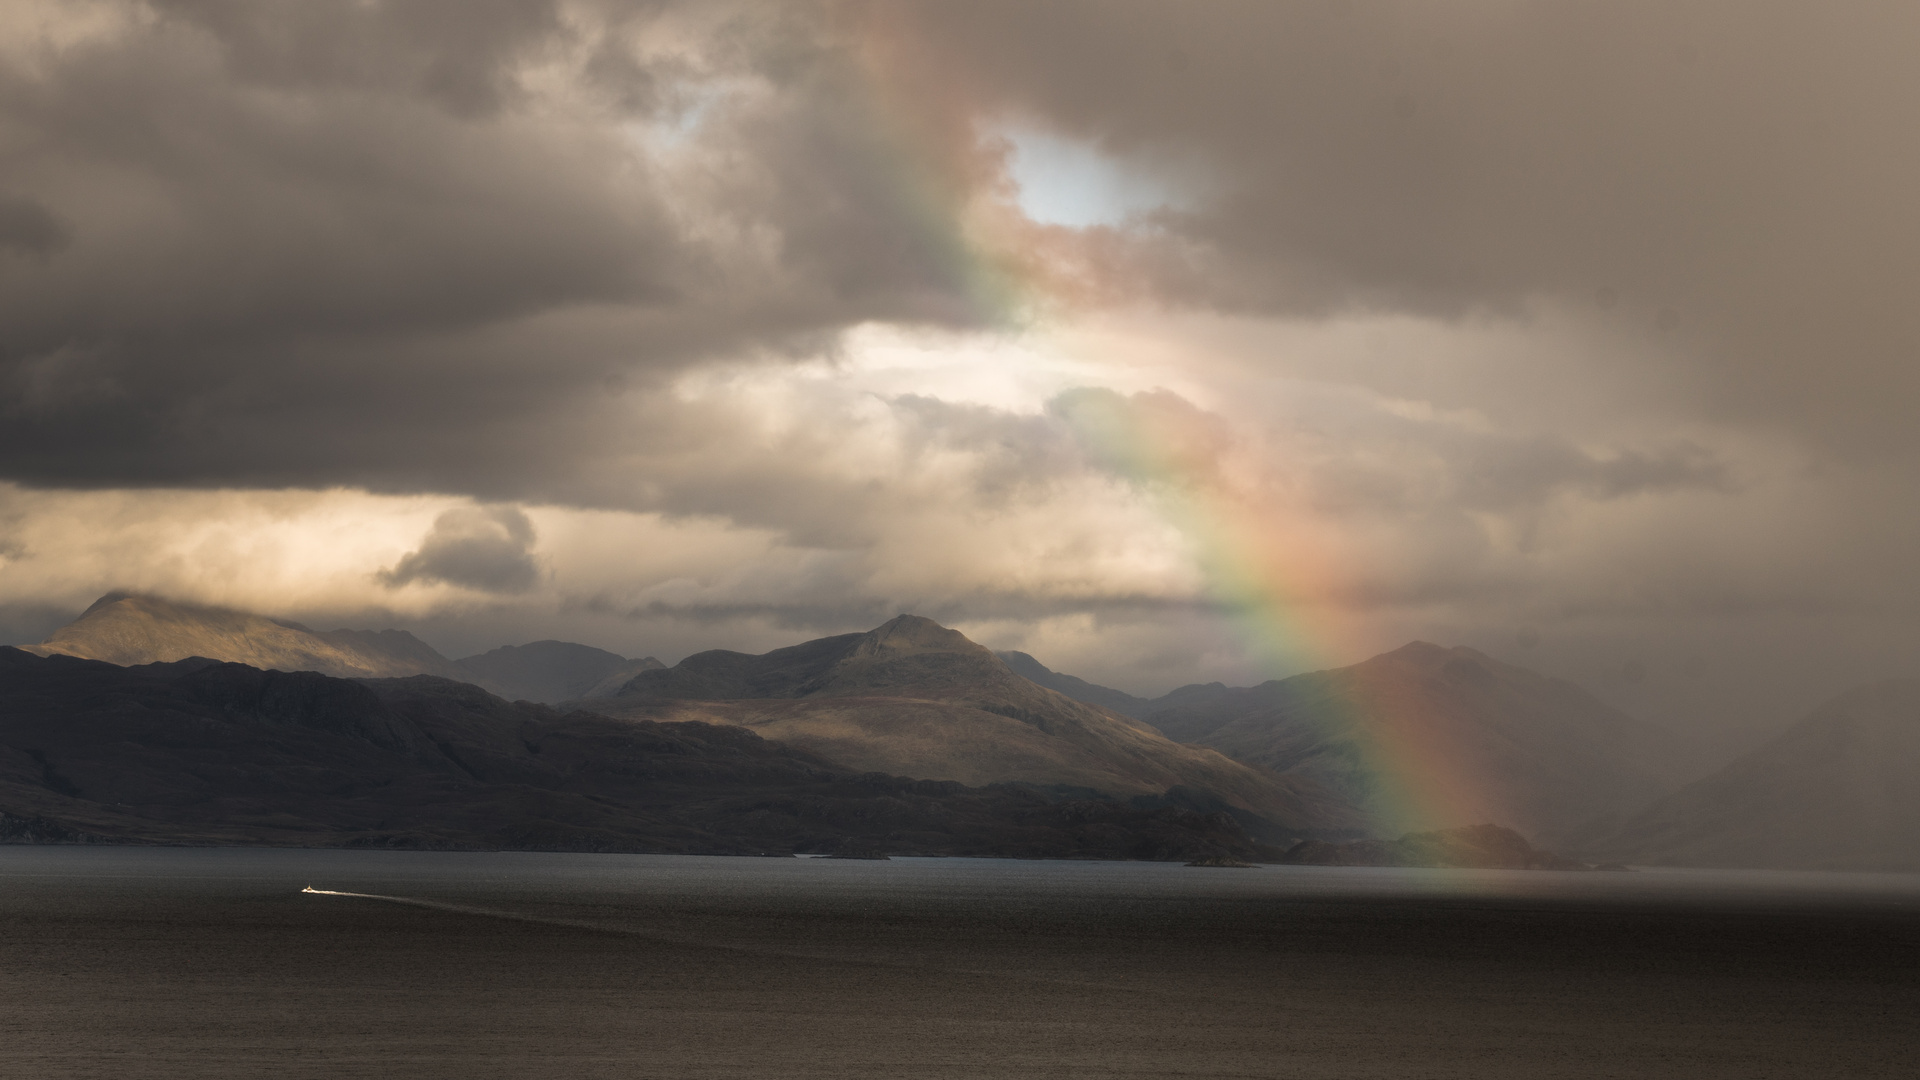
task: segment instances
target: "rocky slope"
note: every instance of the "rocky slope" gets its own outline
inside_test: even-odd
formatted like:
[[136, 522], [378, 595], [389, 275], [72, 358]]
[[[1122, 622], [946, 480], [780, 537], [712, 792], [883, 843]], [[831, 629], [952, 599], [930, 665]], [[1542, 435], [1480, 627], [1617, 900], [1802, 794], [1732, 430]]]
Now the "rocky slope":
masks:
[[591, 706], [615, 715], [738, 725], [858, 769], [976, 784], [1013, 781], [1231, 807], [1285, 830], [1342, 830], [1359, 825], [1352, 809], [1310, 778], [1279, 779], [1234, 762], [1211, 750], [1173, 743], [1145, 724], [1047, 689], [1019, 676], [987, 649], [927, 619], [903, 615], [870, 632], [819, 639], [758, 656], [721, 650], [693, 655], [672, 668], [641, 673], [610, 699]]
[[976, 788], [848, 771], [736, 727], [623, 721], [500, 700], [473, 686], [428, 676], [352, 682], [309, 672], [276, 672], [200, 659], [132, 667], [0, 647], [0, 840], [15, 842], [118, 842], [741, 853], [809, 851], [1169, 859], [1276, 854], [1253, 843], [1231, 817], [1169, 806], [1140, 808], [1115, 800], [1067, 798], [1023, 787]]
[[1862, 687], [1828, 702], [1772, 742], [1707, 777], [1686, 786], [1619, 823], [1598, 822], [1574, 840], [1587, 855], [1648, 864], [1791, 869], [1920, 871], [1920, 680], [1902, 680]]

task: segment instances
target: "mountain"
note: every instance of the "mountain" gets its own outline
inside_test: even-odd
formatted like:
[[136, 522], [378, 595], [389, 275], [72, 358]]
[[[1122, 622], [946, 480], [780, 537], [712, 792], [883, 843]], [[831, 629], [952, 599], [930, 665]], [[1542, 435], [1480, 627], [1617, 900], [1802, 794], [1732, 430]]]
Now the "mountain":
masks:
[[1112, 688], [1094, 684], [1073, 676], [1051, 670], [1029, 654], [1017, 650], [994, 653], [1013, 672], [1040, 686], [1053, 690], [1077, 701], [1102, 707], [1125, 716], [1141, 718], [1154, 704], [1149, 700]]
[[[930, 620], [904, 615], [873, 631], [820, 639], [758, 656], [721, 650], [698, 654], [671, 668], [576, 644], [544, 640], [451, 661], [404, 631], [321, 631], [259, 615], [114, 593], [29, 652], [144, 666], [199, 656], [261, 668], [361, 678], [431, 675], [468, 682], [512, 700], [559, 703], [626, 719], [744, 726], [847, 769], [977, 785], [1023, 783], [1238, 813], [1281, 836], [1403, 831], [1496, 821], [1557, 844], [1576, 826], [1638, 809], [1677, 786], [1690, 757], [1660, 732], [1613, 711], [1577, 688], [1462, 650], [1417, 643], [1354, 667], [1243, 688], [1195, 684], [1150, 702], [1051, 671], [1024, 653], [997, 655]], [[1123, 704], [1146, 722], [1096, 702]]]
[[506, 646], [453, 662], [473, 682], [511, 699], [552, 704], [569, 700], [609, 696], [640, 672], [666, 666], [653, 657], [630, 659], [608, 651], [569, 642], [544, 640], [518, 646]]
[[1170, 737], [1183, 742], [1195, 742], [1234, 719], [1262, 711], [1280, 699], [1274, 695], [1281, 680], [1272, 680], [1254, 687], [1231, 687], [1219, 682], [1185, 685], [1148, 702], [1139, 715]]
[[758, 655], [719, 650], [692, 655], [673, 667], [640, 673], [609, 700], [581, 703], [612, 715], [739, 725], [855, 769], [977, 784], [1020, 782], [1232, 807], [1290, 832], [1353, 829], [1360, 823], [1353, 810], [1310, 778], [1281, 780], [1234, 762], [1211, 750], [1177, 744], [1140, 722], [1034, 684], [982, 646], [928, 619], [905, 614], [871, 631], [824, 638]]
[[201, 657], [281, 671], [311, 671], [344, 678], [393, 677], [427, 674], [473, 683], [508, 699], [551, 703], [608, 694], [640, 672], [664, 666], [655, 658], [633, 660], [589, 646], [550, 640], [505, 647], [454, 662], [404, 630], [314, 630], [297, 623], [229, 609], [187, 604], [147, 595], [115, 593], [103, 596], [74, 621], [28, 651], [41, 655], [60, 654], [131, 666]]
[[1234, 696], [1242, 688], [1231, 688], [1220, 682], [1182, 686], [1158, 698], [1143, 698], [1050, 669], [1028, 653], [1016, 651], [994, 653], [1012, 670], [1028, 680], [1081, 702], [1096, 705], [1132, 718], [1144, 720], [1153, 717], [1153, 726], [1177, 741], [1188, 742], [1204, 731], [1190, 731], [1180, 726], [1179, 718], [1189, 714], [1197, 718], [1201, 728], [1207, 731], [1225, 720], [1204, 711], [1207, 704]]
[[1649, 864], [1787, 869], [1920, 871], [1920, 680], [1903, 680], [1858, 688], [1825, 704], [1770, 743], [1662, 799], [1618, 825], [1602, 821], [1575, 840], [1584, 854]]
[[405, 631], [340, 630], [319, 632], [297, 623], [227, 609], [186, 604], [144, 595], [114, 593], [101, 597], [78, 618], [40, 644], [24, 650], [43, 656], [60, 654], [126, 666], [207, 657], [269, 669], [313, 671], [340, 677], [389, 677], [428, 673], [462, 679], [462, 670], [426, 644]]
[[1137, 807], [1112, 799], [1064, 798], [1028, 787], [981, 788], [851, 772], [735, 727], [620, 720], [499, 699], [474, 686], [435, 677], [346, 681], [311, 672], [280, 672], [199, 658], [133, 667], [0, 647], [0, 840], [13, 842], [214, 844], [737, 853], [826, 852], [1175, 859], [1270, 856], [1230, 816], [1171, 806]]
[[1028, 653], [1017, 651], [995, 652], [1012, 671], [1037, 684], [1084, 703], [1093, 704], [1135, 719], [1146, 720], [1162, 733], [1179, 742], [1193, 742], [1238, 715], [1263, 708], [1270, 701], [1264, 692], [1276, 682], [1248, 688], [1230, 687], [1220, 682], [1184, 685], [1156, 698], [1144, 698], [1050, 669]]
[[1199, 684], [1154, 701], [1143, 717], [1171, 738], [1193, 741], [1284, 778], [1311, 778], [1366, 809], [1374, 829], [1389, 833], [1500, 821], [1538, 840], [1561, 843], [1573, 830], [1599, 816], [1628, 812], [1674, 789], [1694, 765], [1692, 749], [1662, 730], [1619, 712], [1572, 684], [1500, 662], [1477, 651], [1416, 642], [1351, 667], [1304, 674], [1247, 688]]

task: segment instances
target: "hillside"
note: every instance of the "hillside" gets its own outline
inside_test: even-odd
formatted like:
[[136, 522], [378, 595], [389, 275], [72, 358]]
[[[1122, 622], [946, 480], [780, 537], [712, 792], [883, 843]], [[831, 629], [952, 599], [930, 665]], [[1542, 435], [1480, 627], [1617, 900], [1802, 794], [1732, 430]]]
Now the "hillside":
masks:
[[1038, 686], [1016, 674], [989, 650], [928, 619], [903, 615], [870, 632], [818, 639], [758, 656], [721, 650], [693, 655], [672, 668], [641, 673], [609, 700], [589, 703], [597, 710], [624, 716], [737, 724], [857, 769], [969, 783], [1018, 782], [1086, 788], [1114, 794], [1174, 798], [1236, 807], [1287, 831], [1340, 830], [1358, 826], [1356, 814], [1312, 779], [1277, 779], [1205, 749], [1177, 744], [1140, 722]]
[[1099, 706], [1128, 717], [1143, 718], [1152, 708], [1154, 702], [1116, 689], [1095, 684], [1074, 676], [1052, 670], [1027, 653], [1019, 651], [1004, 651], [995, 653], [1012, 671], [1034, 683], [1078, 701]]
[[1770, 743], [1705, 778], [1681, 788], [1612, 828], [1601, 822], [1575, 839], [1579, 850], [1590, 855], [1648, 864], [1792, 869], [1920, 871], [1920, 680], [1903, 680], [1862, 687], [1828, 702]]
[[177, 661], [198, 656], [274, 670], [318, 672], [339, 677], [393, 677], [427, 673], [453, 678], [472, 678], [451, 661], [407, 632], [354, 630], [316, 631], [300, 624], [233, 610], [186, 604], [151, 596], [117, 593], [104, 595], [75, 620], [41, 643], [24, 649], [41, 656], [60, 654], [126, 666]]
[[1170, 806], [1143, 808], [1112, 800], [1060, 797], [1025, 787], [976, 788], [848, 771], [736, 727], [622, 721], [502, 700], [470, 685], [428, 676], [380, 680], [342, 680], [310, 672], [280, 672], [203, 660], [129, 667], [0, 647], [0, 842], [222, 844], [736, 853], [849, 852], [1171, 859], [1266, 854], [1229, 817]]

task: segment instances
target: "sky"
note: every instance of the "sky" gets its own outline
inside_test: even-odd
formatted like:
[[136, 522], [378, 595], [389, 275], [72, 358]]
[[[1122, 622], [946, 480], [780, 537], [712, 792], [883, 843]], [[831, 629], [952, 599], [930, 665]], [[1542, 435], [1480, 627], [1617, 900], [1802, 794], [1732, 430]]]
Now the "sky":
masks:
[[1148, 695], [1193, 681], [1248, 682], [1357, 661], [1415, 638], [1467, 646], [1580, 683], [1632, 712], [1733, 746], [1862, 681], [1920, 674], [1920, 423], [1920, 161], [1919, 8], [1899, 3], [1453, 2], [653, 3], [474, 0], [11, 0], [0, 8], [0, 640], [35, 642], [109, 589], [133, 589], [335, 626], [405, 626], [452, 656], [549, 636], [671, 661], [709, 647], [761, 650], [917, 612], [1088, 679]]

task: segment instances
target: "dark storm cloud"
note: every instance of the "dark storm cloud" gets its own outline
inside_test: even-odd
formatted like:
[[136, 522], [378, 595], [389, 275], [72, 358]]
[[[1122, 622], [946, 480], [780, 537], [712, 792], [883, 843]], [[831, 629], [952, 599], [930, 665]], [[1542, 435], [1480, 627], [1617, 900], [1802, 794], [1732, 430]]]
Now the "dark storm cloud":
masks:
[[[1095, 140], [1121, 160], [1202, 177], [1194, 197], [1130, 246], [1103, 232], [1088, 238], [1102, 260], [1155, 266], [1165, 299], [1277, 313], [1514, 311], [1547, 295], [1671, 343], [1647, 373], [1702, 417], [1773, 423], [1857, 452], [1899, 457], [1916, 450], [1905, 406], [1920, 389], [1920, 308], [1906, 299], [1920, 273], [1920, 140], [1908, 118], [1920, 84], [1902, 46], [1919, 27], [1911, 7], [1742, 4], [1022, 4], [809, 6], [168, 0], [113, 32], [0, 61], [0, 416], [0, 475], [41, 484], [329, 484], [639, 504], [582, 463], [632, 453], [633, 414], [607, 400], [712, 356], [815, 346], [867, 319], [966, 324], [980, 317], [950, 210], [993, 177], [969, 125], [1013, 114]], [[909, 38], [907, 76], [877, 87], [859, 61], [864, 41]]]
[[1702, 415], [1779, 424], [1861, 453], [1916, 450], [1910, 407], [1920, 389], [1920, 307], [1909, 299], [1920, 276], [1920, 130], [1912, 122], [1920, 81], [1908, 47], [1920, 32], [1920, 8], [1905, 4], [1709, 3], [1116, 3], [919, 5], [918, 29], [970, 94], [1090, 139], [1127, 161], [1181, 163], [1210, 177], [1211, 199], [1162, 219], [1186, 254], [1163, 279], [1197, 302], [1271, 312], [1416, 311], [1442, 315], [1513, 310], [1542, 295], [1586, 306], [1614, 325], [1671, 337], [1686, 358], [1653, 375], [1675, 381]]
[[819, 345], [843, 327], [872, 318], [970, 319], [930, 215], [880, 190], [847, 162], [874, 153], [857, 130], [857, 85], [821, 23], [771, 9], [637, 4], [438, 3], [425, 0], [251, 4], [180, 0], [129, 11], [117, 30], [0, 59], [0, 148], [9, 184], [0, 211], [0, 475], [43, 485], [347, 485], [529, 497], [562, 495], [583, 445], [619, 441], [626, 421], [601, 406], [606, 396], [714, 355]]
[[540, 582], [540, 567], [532, 552], [536, 539], [534, 525], [523, 511], [509, 507], [471, 507], [442, 512], [418, 549], [405, 555], [396, 566], [379, 572], [378, 581], [390, 588], [398, 588], [414, 582], [443, 583], [499, 594], [524, 593]]
[[230, 74], [238, 80], [283, 89], [310, 90], [369, 89], [404, 97], [421, 97], [460, 117], [482, 117], [495, 113], [518, 93], [511, 66], [553, 38], [562, 28], [558, 5], [540, 0], [411, 0], [399, 3], [363, 4], [337, 0], [262, 2], [247, 0], [159, 0], [156, 10], [208, 31], [219, 43]]

